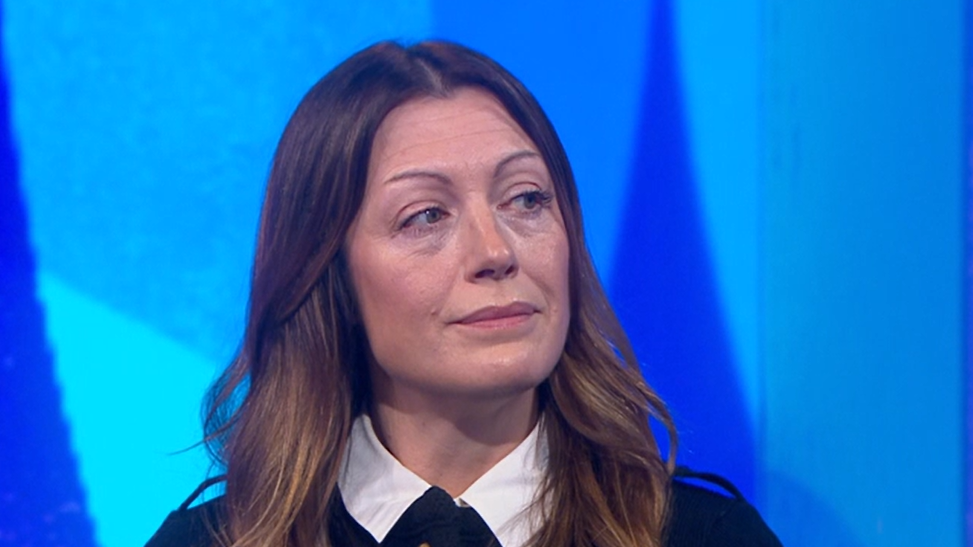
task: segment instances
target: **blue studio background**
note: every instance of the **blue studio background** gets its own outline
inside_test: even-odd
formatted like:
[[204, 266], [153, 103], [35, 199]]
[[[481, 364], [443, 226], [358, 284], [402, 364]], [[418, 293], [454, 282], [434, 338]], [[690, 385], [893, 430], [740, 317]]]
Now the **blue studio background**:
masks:
[[201, 449], [179, 452], [199, 439], [198, 403], [207, 384], [232, 355], [241, 331], [258, 209], [273, 147], [290, 113], [308, 87], [343, 57], [381, 38], [449, 37], [488, 53], [517, 74], [539, 98], [561, 134], [580, 183], [590, 250], [649, 379], [671, 406], [681, 432], [680, 462], [728, 476], [746, 492], [787, 546], [973, 546], [964, 426], [967, 327], [964, 316], [969, 124], [969, 10], [964, 0], [917, 2], [783, 0], [614, 2], [504, 0], [476, 5], [438, 0], [170, 2], [31, 2], [3, 0], [0, 96], [0, 545], [121, 547], [141, 544], [208, 472]]

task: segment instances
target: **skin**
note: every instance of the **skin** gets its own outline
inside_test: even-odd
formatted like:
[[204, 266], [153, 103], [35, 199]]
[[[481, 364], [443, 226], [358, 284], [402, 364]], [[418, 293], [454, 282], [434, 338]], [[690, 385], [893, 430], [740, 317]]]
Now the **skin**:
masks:
[[421, 477], [456, 497], [527, 437], [537, 420], [537, 386], [550, 375], [563, 350], [569, 321], [568, 241], [551, 178], [537, 148], [490, 93], [467, 87], [446, 98], [420, 98], [395, 108], [381, 124], [373, 144], [364, 202], [345, 242], [349, 268], [372, 355], [370, 370], [374, 394], [371, 414], [379, 437], [400, 462]]

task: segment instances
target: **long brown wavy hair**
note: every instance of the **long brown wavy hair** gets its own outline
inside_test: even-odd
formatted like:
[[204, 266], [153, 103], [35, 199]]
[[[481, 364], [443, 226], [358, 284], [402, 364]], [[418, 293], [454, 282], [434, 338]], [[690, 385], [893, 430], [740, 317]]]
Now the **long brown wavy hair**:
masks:
[[[205, 411], [206, 444], [217, 464], [225, 469], [225, 519], [219, 535], [222, 544], [237, 547], [307, 547], [331, 544], [328, 527], [337, 494], [336, 482], [354, 418], [369, 407], [370, 387], [366, 364], [367, 342], [359, 324], [342, 245], [363, 200], [372, 141], [381, 122], [393, 108], [418, 97], [447, 97], [458, 88], [474, 86], [493, 94], [539, 149], [553, 179], [569, 242], [571, 319], [563, 355], [539, 391], [540, 410], [550, 448], [547, 473], [533, 508], [548, 516], [532, 540], [534, 546], [662, 547], [676, 438], [671, 419], [662, 401], [643, 381], [631, 346], [605, 297], [586, 247], [576, 186], [563, 146], [539, 104], [520, 82], [491, 59], [457, 44], [427, 41], [408, 47], [385, 41], [357, 53], [332, 70], [306, 94], [287, 125], [274, 156], [260, 222], [246, 330], [240, 352], [209, 391]], [[649, 426], [650, 417], [658, 420], [668, 429], [670, 453], [663, 459]]]

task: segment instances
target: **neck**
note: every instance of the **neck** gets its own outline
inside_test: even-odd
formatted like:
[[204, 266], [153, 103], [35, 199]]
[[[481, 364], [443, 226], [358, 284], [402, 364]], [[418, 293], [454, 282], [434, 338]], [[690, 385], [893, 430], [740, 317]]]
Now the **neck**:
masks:
[[480, 477], [511, 452], [529, 435], [537, 421], [537, 401], [536, 388], [498, 400], [472, 401], [467, 398], [437, 398], [433, 401], [400, 393], [395, 397], [378, 400], [371, 411], [376, 434], [388, 450], [407, 468], [429, 483], [442, 488], [454, 498], [458, 497]]

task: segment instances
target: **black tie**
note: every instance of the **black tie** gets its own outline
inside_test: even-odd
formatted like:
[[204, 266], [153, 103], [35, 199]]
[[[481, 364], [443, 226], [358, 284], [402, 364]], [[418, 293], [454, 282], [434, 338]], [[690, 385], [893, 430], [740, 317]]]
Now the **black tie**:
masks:
[[441, 488], [432, 486], [408, 508], [394, 525], [380, 545], [384, 547], [472, 547], [501, 546], [487, 525], [472, 507], [458, 507], [450, 495]]

